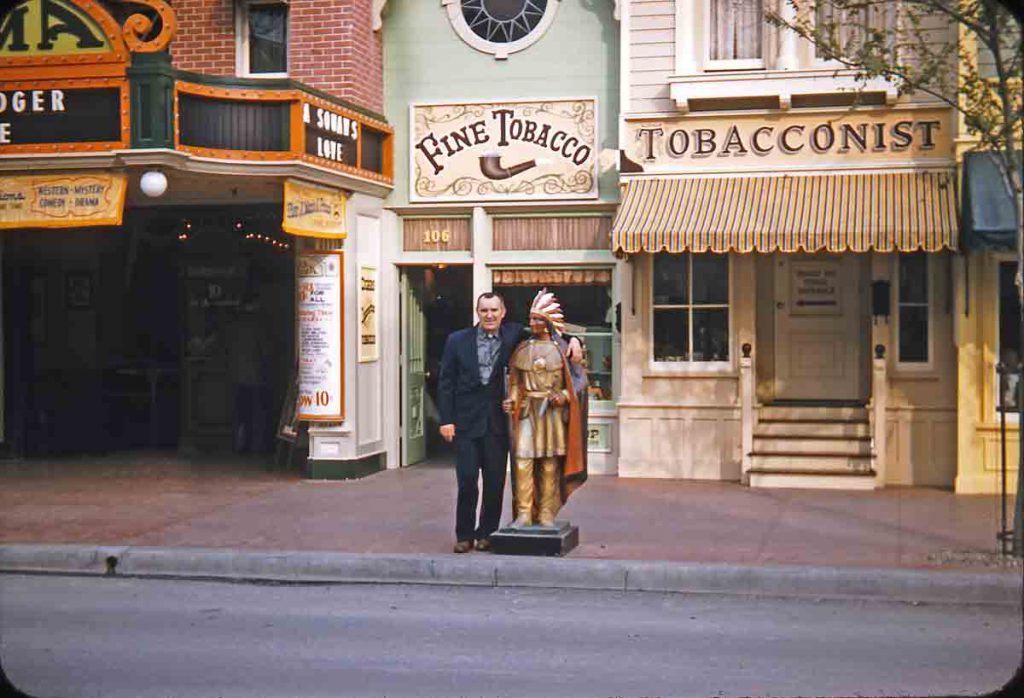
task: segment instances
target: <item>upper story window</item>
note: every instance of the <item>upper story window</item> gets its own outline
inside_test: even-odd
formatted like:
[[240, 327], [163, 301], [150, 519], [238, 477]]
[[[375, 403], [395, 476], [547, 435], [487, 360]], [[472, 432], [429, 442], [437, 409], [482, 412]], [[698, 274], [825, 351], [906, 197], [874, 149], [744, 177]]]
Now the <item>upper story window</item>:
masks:
[[886, 31], [890, 37], [894, 36], [896, 11], [893, 3], [873, 3], [843, 2], [838, 5], [830, 0], [819, 0], [815, 5], [815, 23], [819, 31], [825, 38], [825, 43], [815, 43], [815, 57], [819, 60], [829, 60], [835, 57], [829, 53], [828, 47], [839, 49], [841, 54], [847, 56], [856, 55], [860, 48], [873, 31]]
[[552, 23], [560, 0], [445, 0], [450, 21], [457, 34], [468, 44], [479, 51], [492, 54], [498, 59], [507, 58], [509, 54], [526, 48], [536, 42]]
[[278, 1], [268, 1], [250, 0], [239, 5], [238, 22], [238, 70], [240, 75], [262, 77], [282, 77], [287, 75], [288, 67], [288, 4]]
[[712, 69], [755, 69], [764, 67], [763, 41], [765, 24], [761, 0], [710, 0], [708, 11], [709, 20], [708, 67]]

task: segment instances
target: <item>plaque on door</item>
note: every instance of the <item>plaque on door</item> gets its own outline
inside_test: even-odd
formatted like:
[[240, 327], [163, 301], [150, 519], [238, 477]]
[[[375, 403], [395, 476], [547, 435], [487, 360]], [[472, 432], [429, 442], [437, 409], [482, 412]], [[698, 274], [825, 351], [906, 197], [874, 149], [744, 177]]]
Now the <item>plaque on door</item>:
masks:
[[819, 316], [830, 315], [837, 316], [842, 314], [841, 293], [841, 267], [839, 261], [804, 261], [791, 263], [790, 304], [790, 315], [815, 315]]

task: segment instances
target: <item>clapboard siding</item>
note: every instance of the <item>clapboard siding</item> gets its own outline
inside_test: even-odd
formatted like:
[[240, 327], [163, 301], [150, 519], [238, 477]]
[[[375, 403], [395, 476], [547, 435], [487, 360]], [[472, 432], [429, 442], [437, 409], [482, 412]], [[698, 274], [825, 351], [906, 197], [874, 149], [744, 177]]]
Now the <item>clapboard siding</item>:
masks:
[[671, 0], [634, 0], [630, 6], [630, 99], [629, 110], [635, 112], [654, 112], [671, 111], [674, 103], [669, 99], [668, 78], [674, 73], [675, 59], [675, 2]]

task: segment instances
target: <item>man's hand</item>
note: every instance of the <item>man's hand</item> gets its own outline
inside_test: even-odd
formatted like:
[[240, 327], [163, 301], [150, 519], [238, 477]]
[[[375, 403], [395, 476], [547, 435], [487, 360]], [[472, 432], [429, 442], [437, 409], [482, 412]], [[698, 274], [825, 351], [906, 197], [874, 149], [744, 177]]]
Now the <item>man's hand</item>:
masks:
[[442, 437], [446, 442], [451, 443], [455, 436], [455, 424], [446, 424], [440, 426], [439, 431]]
[[556, 407], [560, 407], [567, 403], [568, 401], [567, 397], [561, 392], [552, 393], [549, 398], [552, 405]]
[[513, 401], [510, 399], [506, 399], [502, 401], [502, 407], [503, 411], [507, 414], [511, 414], [513, 409]]
[[576, 337], [572, 337], [569, 341], [567, 351], [567, 356], [571, 362], [578, 364], [583, 363], [584, 354], [580, 340]]

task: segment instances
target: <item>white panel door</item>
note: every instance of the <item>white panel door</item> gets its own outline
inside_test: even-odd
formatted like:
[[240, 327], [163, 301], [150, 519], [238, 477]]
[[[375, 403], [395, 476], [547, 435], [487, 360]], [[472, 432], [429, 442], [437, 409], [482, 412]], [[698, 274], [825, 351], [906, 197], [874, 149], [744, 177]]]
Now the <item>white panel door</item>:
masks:
[[867, 342], [864, 319], [864, 272], [867, 260], [855, 254], [833, 255], [789, 255], [777, 254], [775, 260], [775, 398], [809, 400], [862, 400], [865, 396], [863, 359], [866, 355]]

